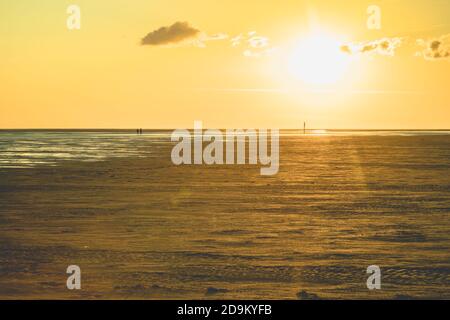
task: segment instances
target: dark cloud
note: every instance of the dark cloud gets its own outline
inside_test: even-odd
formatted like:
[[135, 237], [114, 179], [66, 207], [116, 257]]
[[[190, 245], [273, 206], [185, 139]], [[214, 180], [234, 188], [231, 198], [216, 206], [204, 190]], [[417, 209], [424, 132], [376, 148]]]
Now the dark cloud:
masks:
[[182, 42], [186, 40], [193, 39], [199, 36], [200, 30], [196, 29], [192, 27], [186, 22], [177, 22], [167, 27], [162, 27], [147, 34], [141, 41], [141, 45], [161, 45], [174, 44]]
[[437, 51], [438, 50], [440, 45], [441, 45], [441, 42], [437, 40], [433, 41], [432, 41], [430, 45], [430, 49], [434, 51]]

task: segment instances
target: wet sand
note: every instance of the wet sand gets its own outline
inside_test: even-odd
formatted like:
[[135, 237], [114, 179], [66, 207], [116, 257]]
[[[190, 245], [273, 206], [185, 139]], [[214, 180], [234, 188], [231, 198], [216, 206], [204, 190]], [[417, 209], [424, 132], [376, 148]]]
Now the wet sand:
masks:
[[[55, 166], [42, 165], [30, 168], [0, 168], [0, 299], [78, 298], [131, 299], [226, 299], [296, 299], [298, 292], [305, 290], [310, 296], [327, 299], [438, 298], [450, 299], [450, 135], [384, 136], [285, 136], [280, 139], [280, 172], [274, 176], [260, 176], [259, 165], [208, 166], [204, 165], [174, 166], [170, 158], [172, 144], [168, 138], [157, 145], [147, 143], [143, 135], [137, 144], [145, 157], [127, 156], [91, 162], [65, 161]], [[72, 264], [80, 265], [82, 272], [82, 290], [72, 292], [66, 288], [66, 267]], [[366, 286], [366, 267], [379, 264], [382, 272], [382, 289], [370, 291]]]

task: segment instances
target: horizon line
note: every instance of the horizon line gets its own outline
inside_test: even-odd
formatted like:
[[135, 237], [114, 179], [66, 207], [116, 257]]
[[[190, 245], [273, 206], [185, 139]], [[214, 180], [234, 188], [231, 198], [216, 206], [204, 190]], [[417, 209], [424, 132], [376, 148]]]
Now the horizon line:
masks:
[[[0, 132], [3, 131], [109, 131], [132, 131], [134, 132], [138, 129], [154, 131], [171, 131], [181, 129], [194, 130], [194, 128], [0, 128]], [[368, 128], [307, 128], [306, 131], [320, 130], [337, 131], [450, 131], [450, 128], [441, 128], [437, 129], [431, 128], [421, 128], [423, 129], [415, 128], [378, 128], [374, 129]], [[215, 129], [224, 130], [242, 130], [254, 129], [256, 130], [261, 129], [274, 130], [272, 129], [285, 130], [299, 130], [303, 131], [303, 128], [285, 128], [255, 127], [225, 128], [221, 128], [205, 127], [201, 130]]]

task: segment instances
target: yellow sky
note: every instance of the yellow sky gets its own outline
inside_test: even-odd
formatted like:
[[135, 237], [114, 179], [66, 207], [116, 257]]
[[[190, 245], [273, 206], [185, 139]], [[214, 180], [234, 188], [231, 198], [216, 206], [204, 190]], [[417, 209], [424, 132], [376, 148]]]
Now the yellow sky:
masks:
[[[129, 1], [84, 0], [58, 1], [1, 0], [0, 8], [0, 128], [189, 128], [195, 119], [203, 121], [205, 127], [264, 127], [297, 128], [306, 120], [312, 128], [450, 128], [450, 58], [430, 59], [423, 51], [432, 40], [439, 40], [443, 54], [449, 44], [444, 36], [450, 33], [450, 2], [445, 0], [336, 1], [198, 1], [151, 0]], [[333, 55], [317, 55], [317, 59], [292, 70], [292, 60], [308, 58], [296, 51], [308, 37], [317, 38], [317, 34], [326, 34], [332, 41], [354, 45], [356, 49], [383, 39], [401, 39], [401, 44], [389, 55], [375, 51], [366, 53], [351, 52], [344, 70], [339, 70], [339, 79], [330, 83], [312, 83], [310, 71], [324, 66], [331, 71], [336, 66]], [[199, 31], [197, 38], [167, 45], [140, 45], [141, 39], [151, 32], [180, 21]], [[72, 3], [81, 8], [81, 30], [68, 30], [66, 26], [67, 8]], [[373, 4], [379, 5], [382, 14], [380, 30], [368, 30], [366, 8]], [[247, 40], [257, 36], [268, 40], [262, 47], [254, 48]], [[205, 39], [219, 34], [229, 37], [209, 42]], [[234, 46], [231, 40], [241, 34], [244, 38]], [[319, 80], [329, 80], [330, 74], [324, 70]], [[318, 64], [319, 59], [327, 60], [329, 64]], [[423, 38], [424, 47], [416, 42]]]

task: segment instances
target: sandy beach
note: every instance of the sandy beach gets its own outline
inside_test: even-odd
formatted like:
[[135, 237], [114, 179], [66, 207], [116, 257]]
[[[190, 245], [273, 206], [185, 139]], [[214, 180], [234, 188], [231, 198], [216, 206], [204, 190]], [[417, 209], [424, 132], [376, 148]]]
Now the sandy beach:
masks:
[[[450, 298], [450, 134], [388, 135], [285, 135], [280, 138], [280, 167], [277, 176], [260, 176], [260, 166], [240, 165], [200, 165], [174, 166], [169, 155], [173, 145], [169, 136], [129, 136], [124, 142], [118, 133], [93, 145], [109, 151], [98, 158], [72, 159], [45, 161], [26, 167], [4, 166], [0, 168], [0, 299], [58, 298], [109, 299], [279, 299], [316, 298], [331, 299], [354, 298], [361, 299]], [[82, 290], [69, 291], [66, 287], [66, 268], [74, 263], [82, 269]], [[382, 289], [370, 291], [366, 286], [366, 267], [378, 264], [382, 271]], [[62, 152], [55, 141], [47, 154]], [[115, 149], [120, 141], [121, 149]]]

